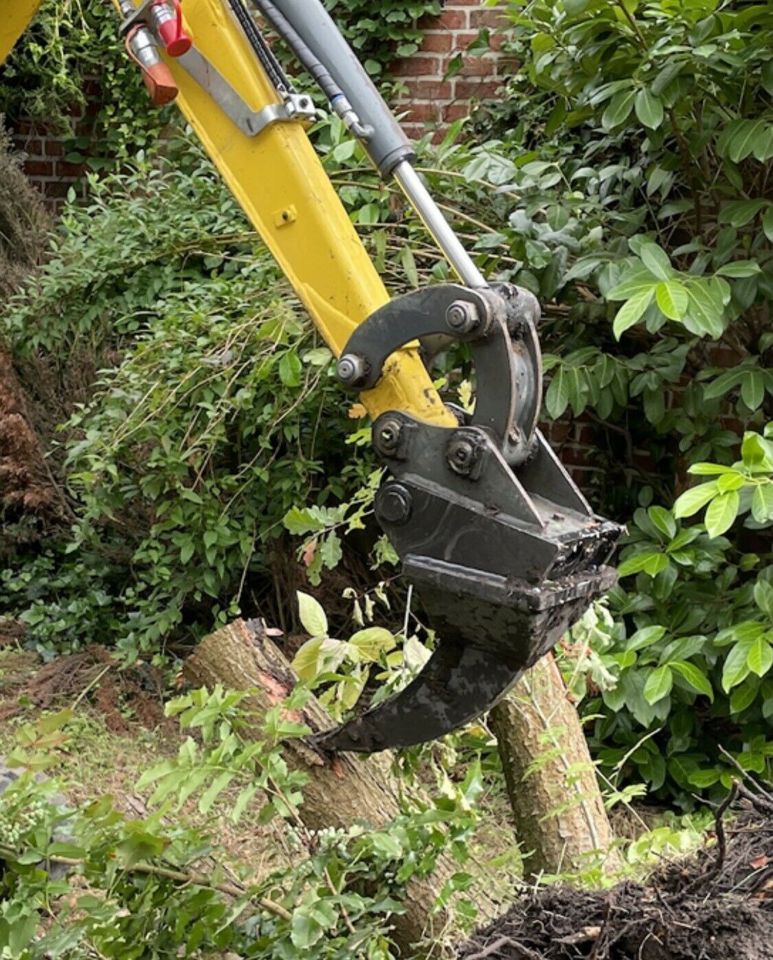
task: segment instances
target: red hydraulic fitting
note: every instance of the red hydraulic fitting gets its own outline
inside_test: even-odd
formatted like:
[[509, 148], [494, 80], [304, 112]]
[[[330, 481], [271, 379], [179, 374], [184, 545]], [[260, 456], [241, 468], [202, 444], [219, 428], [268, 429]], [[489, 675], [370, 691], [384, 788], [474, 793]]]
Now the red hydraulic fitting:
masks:
[[182, 56], [189, 51], [192, 45], [192, 38], [184, 32], [181, 5], [179, 0], [160, 0], [152, 5], [149, 11], [154, 29], [169, 56], [174, 58]]
[[141, 68], [144, 82], [154, 105], [161, 106], [174, 100], [178, 94], [178, 88], [169, 68], [161, 59], [155, 39], [149, 30], [143, 26], [137, 26], [126, 36], [126, 44], [129, 54]]

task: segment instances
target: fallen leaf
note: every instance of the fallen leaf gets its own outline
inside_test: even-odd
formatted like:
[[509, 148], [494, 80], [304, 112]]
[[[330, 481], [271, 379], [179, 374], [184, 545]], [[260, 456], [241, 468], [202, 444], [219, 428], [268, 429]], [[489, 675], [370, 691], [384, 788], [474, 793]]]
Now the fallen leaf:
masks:
[[308, 568], [313, 562], [315, 557], [317, 546], [317, 540], [315, 539], [307, 543], [303, 551], [302, 558], [304, 565]]

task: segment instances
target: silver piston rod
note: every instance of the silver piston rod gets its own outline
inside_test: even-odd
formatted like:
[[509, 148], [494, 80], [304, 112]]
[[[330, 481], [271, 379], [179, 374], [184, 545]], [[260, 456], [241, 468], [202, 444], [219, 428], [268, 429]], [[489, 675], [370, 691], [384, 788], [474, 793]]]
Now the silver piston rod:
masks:
[[474, 289], [486, 288], [488, 284], [426, 187], [419, 174], [408, 161], [401, 161], [393, 171], [394, 176], [404, 193], [454, 270], [465, 286]]
[[296, 54], [301, 62], [320, 83], [336, 109], [345, 104], [349, 127], [359, 140], [384, 179], [394, 176], [407, 198], [462, 282], [468, 287], [477, 289], [486, 287], [487, 283], [449, 224], [412, 165], [415, 155], [413, 147], [380, 94], [320, 0], [253, 0], [258, 9]]

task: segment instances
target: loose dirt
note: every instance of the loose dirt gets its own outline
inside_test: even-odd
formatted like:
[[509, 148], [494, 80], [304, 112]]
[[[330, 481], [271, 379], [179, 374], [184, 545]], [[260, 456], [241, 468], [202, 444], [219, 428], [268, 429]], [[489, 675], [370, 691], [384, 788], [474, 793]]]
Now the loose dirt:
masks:
[[626, 882], [608, 891], [586, 891], [559, 886], [538, 889], [512, 907], [507, 914], [480, 931], [457, 951], [458, 960], [771, 960], [773, 956], [773, 795], [757, 784], [738, 785], [739, 798], [732, 821], [725, 825], [719, 817], [715, 842], [688, 859], [667, 864], [644, 883]]
[[128, 734], [138, 725], [150, 731], [168, 726], [174, 732], [178, 727], [164, 715], [164, 686], [161, 672], [143, 662], [131, 667], [120, 667], [105, 647], [92, 646], [81, 652], [62, 656], [28, 673], [22, 685], [18, 683], [9, 697], [0, 684], [0, 720], [6, 720], [23, 713], [25, 701], [38, 710], [56, 709], [85, 701], [91, 704], [111, 733]]

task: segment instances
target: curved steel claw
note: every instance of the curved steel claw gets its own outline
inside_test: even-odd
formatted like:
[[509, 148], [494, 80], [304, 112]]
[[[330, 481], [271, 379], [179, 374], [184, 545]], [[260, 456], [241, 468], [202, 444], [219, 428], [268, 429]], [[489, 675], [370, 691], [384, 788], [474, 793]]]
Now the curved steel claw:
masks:
[[326, 750], [371, 753], [387, 749], [406, 747], [441, 737], [478, 717], [496, 704], [511, 688], [523, 672], [551, 648], [591, 602], [614, 583], [614, 572], [605, 567], [545, 584], [538, 588], [437, 561], [408, 557], [405, 570], [421, 591], [422, 603], [442, 640], [420, 674], [400, 693], [336, 729], [315, 736], [313, 744]]

